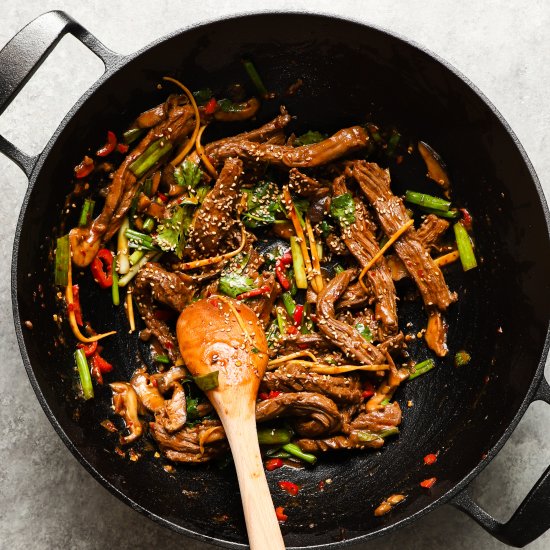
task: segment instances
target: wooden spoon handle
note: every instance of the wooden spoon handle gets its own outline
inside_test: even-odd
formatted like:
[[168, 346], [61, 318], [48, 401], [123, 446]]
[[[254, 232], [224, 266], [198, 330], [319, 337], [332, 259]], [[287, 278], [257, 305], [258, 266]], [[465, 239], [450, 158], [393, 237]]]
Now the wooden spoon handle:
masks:
[[238, 422], [226, 419], [224, 427], [231, 449], [237, 473], [250, 546], [250, 550], [284, 550], [285, 546], [277, 519], [262, 463], [258, 441], [255, 418], [252, 414], [245, 418], [240, 418]]

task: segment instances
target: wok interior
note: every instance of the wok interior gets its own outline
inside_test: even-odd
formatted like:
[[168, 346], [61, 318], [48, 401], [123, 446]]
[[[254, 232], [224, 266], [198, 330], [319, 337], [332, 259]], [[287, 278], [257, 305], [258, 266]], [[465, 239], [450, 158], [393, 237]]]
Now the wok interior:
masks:
[[[101, 478], [134, 503], [176, 528], [232, 543], [245, 543], [245, 529], [233, 467], [176, 465], [173, 475], [163, 470], [163, 461], [147, 452], [135, 463], [112, 452], [117, 439], [98, 424], [110, 414], [110, 389], [100, 390], [93, 402], [82, 405], [74, 399], [72, 350], [53, 345], [59, 331], [51, 316], [55, 309], [49, 253], [51, 236], [57, 226], [73, 168], [90, 144], [101, 143], [107, 129], [121, 131], [137, 113], [161, 101], [172, 90], [155, 88], [163, 75], [176, 76], [192, 89], [223, 86], [245, 78], [239, 61], [243, 55], [251, 56], [269, 88], [282, 92], [299, 77], [305, 82], [297, 95], [280, 99], [297, 118], [293, 130], [332, 130], [363, 121], [371, 113], [373, 121], [389, 123], [429, 143], [441, 154], [449, 167], [455, 198], [473, 212], [476, 238], [481, 267], [465, 275], [458, 265], [446, 275], [450, 288], [459, 292], [459, 301], [448, 310], [450, 352], [466, 348], [473, 357], [469, 367], [454, 368], [451, 353], [430, 374], [402, 387], [396, 397], [405, 411], [400, 435], [380, 451], [323, 455], [314, 469], [296, 470], [279, 469], [268, 474], [276, 503], [285, 505], [291, 519], [282, 527], [288, 546], [327, 544], [379, 531], [417, 512], [448, 491], [482, 461], [482, 456], [496, 443], [518, 412], [538, 366], [548, 323], [549, 297], [540, 291], [549, 275], [550, 247], [543, 209], [531, 176], [514, 142], [497, 118], [460, 79], [424, 53], [384, 33], [352, 23], [322, 17], [299, 15], [259, 15], [207, 25], [168, 39], [139, 56], [98, 88], [58, 135], [26, 201], [17, 254], [17, 294], [20, 322], [31, 319], [34, 331], [22, 330], [26, 348], [44, 403], [76, 449]], [[122, 308], [117, 311], [87, 275], [80, 291], [83, 310], [98, 332], [116, 325], [119, 335], [105, 343], [105, 357], [117, 366], [112, 379], [127, 379], [138, 364], [136, 355], [145, 351], [135, 335], [128, 335]], [[401, 326], [410, 321], [419, 329], [426, 325], [421, 305], [398, 302]], [[397, 491], [409, 497], [388, 516], [376, 518], [372, 512], [382, 499]], [[286, 478], [304, 486], [298, 498], [283, 497], [275, 482]], [[405, 189], [413, 174], [404, 169], [392, 172], [395, 189]], [[260, 110], [260, 123], [272, 117], [279, 102], [271, 102]], [[422, 462], [424, 454], [440, 451], [438, 462], [427, 471]], [[420, 489], [418, 482], [434, 475], [439, 481], [430, 492]], [[411, 355], [420, 359], [429, 356], [422, 345], [412, 343]], [[317, 487], [319, 480], [333, 479], [321, 493]]]

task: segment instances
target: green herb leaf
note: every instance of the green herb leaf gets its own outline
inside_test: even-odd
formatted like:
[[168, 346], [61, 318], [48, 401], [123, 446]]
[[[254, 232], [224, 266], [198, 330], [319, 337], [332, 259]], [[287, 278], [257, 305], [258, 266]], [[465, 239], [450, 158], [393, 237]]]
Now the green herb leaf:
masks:
[[200, 399], [196, 398], [186, 397], [187, 418], [188, 422], [190, 421], [199, 420], [198, 405]]
[[454, 361], [454, 363], [456, 367], [460, 367], [465, 366], [469, 364], [471, 360], [471, 357], [469, 353], [464, 350], [461, 350], [455, 354]]
[[322, 141], [328, 137], [327, 135], [317, 131], [311, 131], [311, 130], [297, 137], [294, 142], [294, 146], [300, 146], [313, 144], [318, 143]]
[[322, 237], [324, 238], [328, 237], [329, 234], [333, 232], [334, 229], [332, 225], [329, 224], [326, 220], [322, 220], [318, 225], [318, 226], [322, 233]]
[[349, 225], [355, 221], [355, 204], [352, 195], [349, 193], [345, 193], [332, 199], [330, 211], [331, 216], [335, 218], [343, 225]]
[[178, 184], [179, 185], [186, 188], [195, 188], [201, 180], [202, 172], [198, 165], [187, 159], [179, 166], [174, 171], [174, 176]]
[[198, 105], [203, 105], [205, 104], [212, 98], [213, 94], [212, 90], [209, 88], [204, 88], [193, 92], [193, 95]]
[[363, 323], [357, 323], [355, 326], [356, 329], [366, 341], [371, 342], [372, 342], [373, 336], [371, 331], [369, 327]]
[[167, 355], [157, 355], [155, 356], [154, 357], [154, 361], [165, 364], [170, 364], [171, 361]]
[[247, 210], [243, 215], [243, 223], [250, 228], [256, 228], [271, 224], [276, 222], [278, 218], [284, 218], [285, 211], [280, 201], [280, 191], [278, 187], [275, 183], [268, 181], [261, 181], [253, 190], [245, 190], [247, 197]]
[[245, 108], [244, 104], [240, 103], [236, 103], [230, 100], [225, 98], [217, 101], [217, 103], [221, 111], [228, 113], [237, 112], [241, 112]]
[[202, 186], [196, 189], [196, 196], [199, 203], [202, 203], [212, 188], [208, 186]]
[[219, 375], [219, 371], [213, 371], [209, 373], [201, 376], [193, 377], [194, 383], [203, 391], [208, 391], [217, 388], [219, 384], [218, 379]]
[[219, 284], [218, 288], [220, 292], [234, 298], [243, 292], [247, 292], [255, 288], [253, 279], [244, 275], [234, 272], [230, 272], [221, 276], [219, 280]]
[[185, 241], [184, 237], [192, 219], [191, 208], [187, 206], [175, 207], [172, 217], [164, 220], [158, 226], [158, 232], [153, 238], [155, 243], [164, 251], [171, 251], [181, 259], [182, 251]]

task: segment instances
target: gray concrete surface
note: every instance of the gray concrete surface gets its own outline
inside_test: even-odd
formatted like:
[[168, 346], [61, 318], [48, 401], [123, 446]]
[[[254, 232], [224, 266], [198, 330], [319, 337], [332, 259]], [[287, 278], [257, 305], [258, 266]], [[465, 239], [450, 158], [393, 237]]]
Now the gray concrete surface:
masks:
[[[3, 196], [0, 206], [0, 293], [0, 373], [0, 547], [12, 549], [53, 549], [150, 548], [206, 550], [209, 546], [182, 538], [147, 520], [118, 501], [90, 477], [58, 439], [39, 406], [25, 374], [16, 342], [11, 315], [9, 261], [17, 216], [27, 183], [20, 170], [0, 155], [0, 186]], [[350, 16], [388, 28], [426, 46], [455, 65], [490, 98], [515, 130], [532, 160], [548, 196], [550, 192], [550, 158], [548, 154], [550, 122], [550, 64], [547, 57], [550, 50], [550, 4], [542, 0], [527, 2], [427, 0], [419, 1], [284, 1], [275, 3], [282, 9], [296, 8]], [[256, 0], [144, 1], [90, 2], [1, 0], [0, 46], [32, 18], [49, 9], [65, 9], [116, 52], [128, 53], [175, 29], [218, 15], [267, 8], [276, 4]], [[73, 39], [65, 39], [0, 120], [0, 132], [29, 152], [38, 152], [72, 104], [101, 71], [101, 64]], [[493, 515], [506, 520], [548, 464], [550, 453], [549, 433], [550, 409], [543, 404], [533, 405], [501, 453], [473, 484], [473, 494]], [[445, 506], [402, 531], [378, 541], [356, 548], [405, 549], [496, 549], [504, 547], [458, 511]], [[529, 546], [531, 550], [550, 548], [550, 532]]]

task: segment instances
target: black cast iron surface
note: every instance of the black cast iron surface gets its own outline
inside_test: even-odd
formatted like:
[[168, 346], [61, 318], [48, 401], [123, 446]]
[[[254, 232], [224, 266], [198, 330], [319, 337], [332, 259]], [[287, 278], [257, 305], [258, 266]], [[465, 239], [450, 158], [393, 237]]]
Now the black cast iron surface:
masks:
[[[46, 148], [31, 177], [15, 239], [13, 270], [13, 296], [16, 327], [25, 365], [43, 408], [66, 444], [93, 475], [128, 504], [177, 531], [230, 547], [241, 547], [246, 535], [233, 468], [177, 466], [171, 475], [149, 450], [135, 463], [112, 452], [117, 440], [98, 425], [108, 415], [109, 390], [100, 390], [95, 401], [82, 405], [74, 399], [71, 349], [53, 345], [59, 330], [51, 315], [56, 311], [48, 256], [75, 164], [79, 162], [88, 145], [102, 142], [106, 129], [121, 130], [141, 111], [163, 100], [169, 91], [156, 89], [163, 75], [174, 75], [194, 90], [208, 85], [215, 90], [242, 78], [241, 57], [251, 56], [269, 88], [282, 92], [299, 77], [305, 82], [298, 94], [283, 101], [296, 118], [295, 130], [319, 129], [329, 131], [364, 120], [370, 114], [432, 144], [448, 163], [457, 200], [470, 209], [476, 221], [475, 236], [481, 261], [479, 269], [465, 275], [454, 265], [447, 281], [459, 294], [459, 302], [448, 310], [450, 349], [466, 348], [473, 355], [470, 367], [455, 370], [451, 358], [439, 361], [437, 369], [402, 388], [396, 396], [405, 412], [400, 436], [377, 453], [326, 455], [314, 469], [271, 472], [269, 477], [276, 505], [284, 505], [290, 518], [282, 528], [288, 547], [336, 546], [382, 534], [450, 499], [479, 471], [504, 443], [530, 402], [539, 383], [546, 354], [550, 304], [550, 247], [548, 215], [536, 177], [519, 144], [496, 112], [457, 74], [418, 48], [377, 29], [333, 18], [299, 14], [263, 14], [210, 23], [168, 37], [132, 57], [117, 62], [66, 118]], [[124, 317], [86, 276], [81, 285], [82, 306], [97, 331], [118, 328], [118, 336], [105, 342], [105, 356], [117, 366], [110, 380], [128, 378], [144, 352], [135, 335], [129, 335]], [[372, 512], [382, 499], [395, 492], [407, 493], [407, 500], [388, 515], [377, 519]], [[421, 457], [437, 450], [441, 455], [428, 474], [439, 479], [431, 491], [421, 490], [418, 483], [428, 476]], [[426, 322], [418, 304], [400, 303], [400, 315], [419, 329]], [[281, 478], [304, 485], [298, 498], [287, 497], [275, 488]], [[397, 189], [404, 189], [412, 177], [411, 171], [397, 170], [392, 174]], [[422, 345], [413, 345], [410, 352], [419, 359], [429, 356]], [[273, 115], [274, 107], [261, 110], [261, 122]], [[318, 481], [332, 479], [323, 492], [317, 490]], [[26, 320], [33, 321], [33, 331], [21, 327]]]

